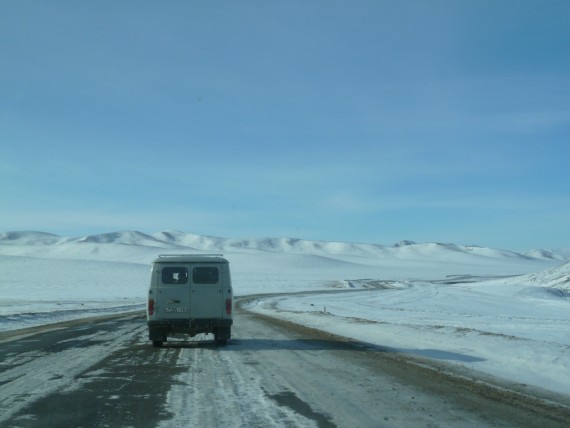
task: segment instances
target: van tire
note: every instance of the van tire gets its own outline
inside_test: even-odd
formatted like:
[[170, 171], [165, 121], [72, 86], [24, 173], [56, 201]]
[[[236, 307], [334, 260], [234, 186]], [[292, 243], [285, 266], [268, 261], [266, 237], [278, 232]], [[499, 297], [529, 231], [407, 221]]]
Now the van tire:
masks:
[[215, 337], [215, 341], [218, 346], [225, 346], [230, 338], [231, 336], [231, 331], [230, 327], [218, 327], [214, 332]]
[[153, 340], [153, 347], [155, 347], [159, 348], [163, 346], [163, 341], [161, 340]]

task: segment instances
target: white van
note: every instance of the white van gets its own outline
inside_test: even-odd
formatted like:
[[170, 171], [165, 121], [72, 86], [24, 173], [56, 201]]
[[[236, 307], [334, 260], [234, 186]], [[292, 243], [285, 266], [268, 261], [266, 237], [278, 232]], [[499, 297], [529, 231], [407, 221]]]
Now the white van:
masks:
[[149, 331], [149, 338], [155, 347], [161, 347], [168, 337], [180, 333], [194, 336], [200, 333], [214, 333], [216, 343], [224, 346], [231, 337], [233, 294], [228, 260], [224, 259], [221, 254], [201, 255], [162, 255], [153, 261], [147, 309], [147, 320]]

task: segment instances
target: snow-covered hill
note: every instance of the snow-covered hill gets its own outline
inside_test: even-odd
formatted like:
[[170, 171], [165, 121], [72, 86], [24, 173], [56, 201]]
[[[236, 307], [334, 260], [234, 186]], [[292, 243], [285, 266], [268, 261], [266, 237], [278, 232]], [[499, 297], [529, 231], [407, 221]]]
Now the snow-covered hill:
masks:
[[534, 258], [542, 259], [547, 260], [570, 260], [570, 249], [547, 250], [541, 249], [536, 249], [529, 251], [525, 252], [524, 254]]
[[64, 239], [57, 235], [49, 233], [30, 231], [25, 231], [23, 232], [6, 232], [0, 233], [0, 243], [10, 245], [50, 245], [59, 243]]
[[550, 258], [538, 258], [510, 251], [474, 246], [463, 246], [454, 244], [402, 242], [388, 246], [376, 244], [319, 241], [288, 238], [265, 238], [247, 239], [212, 237], [173, 231], [166, 231], [150, 234], [134, 231], [121, 231], [81, 237], [63, 237], [41, 232], [8, 232], [0, 234], [0, 255], [49, 259], [87, 260], [91, 261], [136, 263], [146, 266], [158, 255], [164, 253], [223, 253], [231, 262], [237, 292], [241, 294], [255, 293], [262, 289], [266, 281], [281, 282], [284, 291], [299, 291], [315, 284], [354, 278], [425, 279], [439, 279], [446, 276], [467, 274], [476, 275], [517, 275], [540, 271], [558, 265], [561, 261]]
[[[246, 239], [211, 237], [175, 231], [167, 231], [150, 234], [134, 231], [123, 231], [93, 235], [75, 238], [65, 238], [50, 233], [25, 231], [0, 233], [0, 249], [5, 254], [12, 252], [25, 251], [22, 247], [39, 246], [44, 254], [63, 252], [62, 248], [72, 247], [76, 249], [90, 245], [91, 250], [105, 244], [136, 246], [155, 249], [174, 250], [182, 249], [200, 252], [216, 252], [235, 253], [262, 252], [326, 256], [341, 256], [375, 258], [455, 260], [459, 257], [500, 259], [504, 258], [513, 259], [564, 260], [569, 259], [570, 255], [562, 250], [558, 251], [534, 250], [523, 254], [511, 251], [475, 246], [465, 246], [453, 244], [433, 243], [416, 243], [412, 241], [402, 241], [390, 246], [375, 244], [306, 240], [294, 238], [264, 238]], [[84, 254], [84, 250], [77, 253]]]
[[231, 262], [237, 293], [244, 294], [259, 292], [267, 281], [280, 282], [284, 291], [296, 291], [333, 281], [358, 278], [407, 279], [411, 278], [432, 280], [454, 275], [518, 275], [536, 272], [557, 266], [561, 263], [560, 259], [533, 256], [499, 249], [438, 243], [416, 243], [412, 241], [403, 241], [390, 246], [375, 244], [319, 241], [288, 238], [267, 238], [245, 239], [204, 236], [176, 231], [166, 231], [150, 234], [134, 231], [123, 231], [78, 237], [61, 237], [46, 232], [0, 232], [0, 255], [49, 259], [86, 260], [92, 261], [136, 263], [146, 267], [160, 253], [223, 253]]
[[570, 293], [570, 262], [563, 264], [563, 265], [548, 269], [538, 272], [525, 275], [509, 281], [513, 282], [514, 281], [519, 284], [533, 285], [542, 287], [562, 290]]

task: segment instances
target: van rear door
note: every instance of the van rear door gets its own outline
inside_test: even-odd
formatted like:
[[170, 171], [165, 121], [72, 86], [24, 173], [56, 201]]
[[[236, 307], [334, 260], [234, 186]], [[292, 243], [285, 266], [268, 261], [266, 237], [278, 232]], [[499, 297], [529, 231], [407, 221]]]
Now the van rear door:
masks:
[[162, 265], [158, 272], [158, 283], [157, 310], [160, 319], [180, 319], [189, 317], [190, 309], [190, 290], [189, 265], [168, 264]]
[[191, 316], [194, 319], [217, 318], [222, 318], [224, 313], [223, 295], [222, 291], [223, 287], [223, 271], [220, 263], [200, 263], [192, 265], [190, 281], [192, 285], [191, 290], [190, 306]]

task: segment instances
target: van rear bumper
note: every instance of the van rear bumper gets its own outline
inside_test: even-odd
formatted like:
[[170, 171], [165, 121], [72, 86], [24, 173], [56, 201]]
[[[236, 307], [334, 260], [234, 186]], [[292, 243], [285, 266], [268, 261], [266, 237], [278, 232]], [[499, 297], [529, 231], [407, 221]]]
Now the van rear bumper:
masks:
[[165, 340], [167, 336], [176, 333], [184, 333], [193, 336], [202, 333], [209, 333], [218, 334], [227, 331], [229, 336], [230, 329], [233, 323], [232, 319], [176, 319], [172, 320], [150, 320], [147, 322], [149, 330], [149, 340]]

